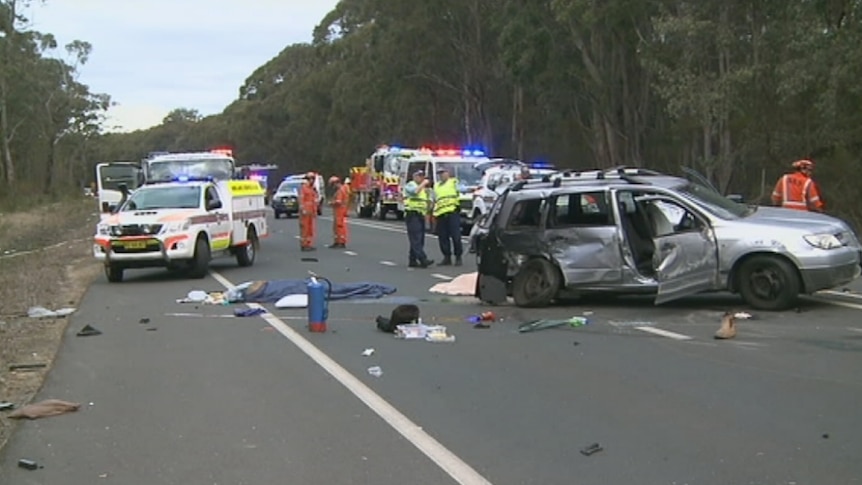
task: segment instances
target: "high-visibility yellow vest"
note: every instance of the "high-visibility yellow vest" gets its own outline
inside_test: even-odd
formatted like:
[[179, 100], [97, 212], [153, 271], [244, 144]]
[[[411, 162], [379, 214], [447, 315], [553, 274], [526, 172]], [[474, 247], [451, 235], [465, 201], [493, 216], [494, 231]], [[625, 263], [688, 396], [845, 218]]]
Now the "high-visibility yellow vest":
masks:
[[424, 215], [428, 213], [428, 194], [424, 187], [418, 190], [415, 194], [406, 198], [404, 205], [405, 211], [414, 211]]
[[436, 184], [434, 189], [435, 195], [435, 207], [433, 213], [435, 217], [441, 216], [458, 211], [460, 207], [460, 195], [458, 189], [458, 181], [454, 178], [450, 178], [444, 183], [440, 184]]

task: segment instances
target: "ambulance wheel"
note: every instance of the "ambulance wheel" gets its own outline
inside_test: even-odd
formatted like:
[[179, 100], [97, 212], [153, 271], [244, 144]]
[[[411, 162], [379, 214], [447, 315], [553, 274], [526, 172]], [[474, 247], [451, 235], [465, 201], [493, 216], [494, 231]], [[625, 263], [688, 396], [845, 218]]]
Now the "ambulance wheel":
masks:
[[190, 263], [188, 275], [192, 278], [197, 279], [202, 279], [208, 274], [209, 264], [211, 257], [211, 250], [208, 241], [203, 237], [199, 237], [196, 242], [194, 256]]
[[259, 243], [254, 226], [248, 228], [248, 238], [247, 236], [248, 243], [243, 246], [236, 249], [236, 256], [239, 266], [244, 267], [252, 266], [254, 263], [256, 255], [256, 250], [258, 249]]
[[124, 268], [114, 264], [105, 265], [105, 274], [108, 281], [114, 283], [118, 283], [123, 281], [124, 272]]
[[375, 207], [375, 212], [377, 216], [378, 219], [382, 221], [386, 219], [386, 207], [382, 205], [379, 201]]

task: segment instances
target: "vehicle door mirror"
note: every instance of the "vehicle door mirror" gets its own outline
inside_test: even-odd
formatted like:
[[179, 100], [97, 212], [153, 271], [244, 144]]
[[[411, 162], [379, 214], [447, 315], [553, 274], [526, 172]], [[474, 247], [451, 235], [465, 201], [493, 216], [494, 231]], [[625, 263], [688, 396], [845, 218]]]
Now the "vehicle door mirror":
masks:
[[222, 202], [219, 200], [208, 200], [206, 204], [206, 211], [210, 211], [223, 208], [222, 207]]
[[492, 190], [496, 190], [497, 186], [498, 186], [496, 182], [489, 182], [487, 185], [488, 189], [494, 191]]
[[727, 199], [740, 204], [744, 203], [744, 199], [742, 195], [740, 194], [729, 194], [731, 195], [727, 195]]

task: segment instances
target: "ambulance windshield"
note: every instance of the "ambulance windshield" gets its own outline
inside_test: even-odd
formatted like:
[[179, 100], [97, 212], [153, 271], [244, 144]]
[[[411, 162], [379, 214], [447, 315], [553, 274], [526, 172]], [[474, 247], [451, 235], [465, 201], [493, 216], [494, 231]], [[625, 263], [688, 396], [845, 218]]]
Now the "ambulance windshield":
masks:
[[133, 193], [121, 209], [122, 212], [164, 209], [191, 209], [198, 208], [201, 204], [201, 190], [200, 186], [169, 186], [167, 187], [146, 187]]

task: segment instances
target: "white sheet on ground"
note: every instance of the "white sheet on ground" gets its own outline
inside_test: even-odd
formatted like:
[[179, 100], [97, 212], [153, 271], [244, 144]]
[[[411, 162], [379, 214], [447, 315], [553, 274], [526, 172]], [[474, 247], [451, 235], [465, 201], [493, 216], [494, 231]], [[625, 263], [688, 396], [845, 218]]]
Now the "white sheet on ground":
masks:
[[308, 305], [308, 294], [291, 294], [283, 297], [276, 302], [275, 305], [276, 308], [306, 308]]
[[478, 274], [477, 272], [461, 274], [452, 280], [447, 282], [438, 283], [429, 289], [430, 292], [454, 296], [474, 296], [476, 283]]

